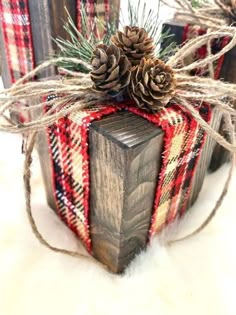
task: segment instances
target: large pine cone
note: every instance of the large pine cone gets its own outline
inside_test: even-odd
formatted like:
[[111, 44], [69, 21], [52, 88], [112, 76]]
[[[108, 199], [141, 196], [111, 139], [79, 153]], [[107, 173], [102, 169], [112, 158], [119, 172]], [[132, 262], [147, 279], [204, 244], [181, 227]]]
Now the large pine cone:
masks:
[[93, 68], [91, 72], [90, 71], [90, 76], [94, 84], [94, 88], [99, 91], [101, 91], [111, 95], [116, 95], [128, 85], [130, 81], [131, 71], [131, 64], [127, 58], [119, 48], [114, 45], [107, 46], [103, 44], [97, 46], [93, 54], [91, 62]]
[[175, 93], [176, 83], [175, 77], [172, 69], [159, 59], [148, 59], [142, 58], [140, 65], [135, 67], [132, 72], [131, 77], [129, 88], [129, 93], [130, 97], [134, 100], [139, 107], [148, 111], [153, 112], [158, 110], [166, 106]]
[[149, 38], [148, 34], [143, 28], [126, 26], [124, 29], [124, 32], [118, 31], [117, 34], [112, 36], [111, 41], [117, 46], [121, 48], [132, 64], [133, 65], [138, 65], [143, 57], [150, 58], [152, 58], [154, 54], [154, 48], [153, 39]]

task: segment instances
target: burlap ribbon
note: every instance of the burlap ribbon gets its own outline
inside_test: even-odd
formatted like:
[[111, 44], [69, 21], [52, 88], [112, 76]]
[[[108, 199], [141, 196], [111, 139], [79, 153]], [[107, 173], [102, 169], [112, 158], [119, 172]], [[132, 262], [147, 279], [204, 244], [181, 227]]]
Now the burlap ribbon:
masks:
[[[30, 82], [29, 80], [46, 68], [57, 63], [59, 59], [53, 59], [42, 64], [19, 80], [10, 88], [0, 91], [0, 131], [25, 134], [27, 138], [24, 169], [24, 175], [26, 206], [28, 217], [34, 233], [42, 244], [55, 251], [58, 252], [81, 257], [81, 254], [52, 246], [44, 238], [38, 230], [32, 214], [31, 203], [31, 187], [30, 183], [31, 175], [32, 152], [36, 141], [38, 131], [39, 131], [51, 125], [61, 118], [71, 113], [100, 103], [111, 102], [111, 97], [97, 92], [92, 89], [89, 75], [77, 73], [71, 73], [72, 77], [62, 77], [57, 80], [48, 80], [40, 82]], [[233, 28], [227, 27], [204, 35], [188, 42], [185, 46], [181, 48], [168, 60], [167, 64], [173, 69], [176, 81], [176, 91], [170, 102], [180, 104], [183, 111], [189, 112], [205, 131], [218, 143], [232, 153], [232, 160], [234, 160], [236, 149], [232, 121], [232, 117], [236, 116], [236, 112], [231, 105], [236, 99], [236, 85], [213, 80], [209, 78], [196, 77], [188, 75], [188, 71], [192, 70], [196, 68], [203, 67], [216, 60], [231, 49], [236, 45], [236, 33]], [[33, 105], [33, 109], [41, 109], [42, 113], [41, 117], [31, 119], [31, 121], [23, 123], [16, 123], [9, 118], [8, 111], [28, 111], [33, 110], [22, 103], [20, 108], [15, 105], [24, 100], [29, 101], [36, 96], [40, 97], [51, 92], [62, 97], [47, 102], [48, 111], [44, 112], [44, 102]], [[230, 135], [230, 140], [228, 141], [218, 133], [212, 129], [210, 125], [201, 117], [198, 110], [196, 110], [196, 106], [200, 106], [203, 101], [213, 106], [217, 107], [222, 113], [227, 125]], [[186, 66], [182, 66], [182, 59], [191, 52], [206, 44], [211, 40], [226, 36], [230, 38], [229, 42], [221, 51], [214, 55], [210, 53], [205, 59], [198, 60]], [[210, 221], [214, 216], [222, 201], [227, 191], [232, 172], [233, 164], [232, 162], [231, 170], [224, 189], [216, 205], [213, 210], [201, 226], [196, 229], [191, 235], [195, 234], [202, 230]], [[84, 63], [80, 60], [71, 58], [65, 60], [79, 64], [83, 63], [83, 66], [90, 69], [90, 65]], [[180, 238], [183, 240], [190, 235]], [[175, 242], [180, 240], [173, 240], [169, 243]]]

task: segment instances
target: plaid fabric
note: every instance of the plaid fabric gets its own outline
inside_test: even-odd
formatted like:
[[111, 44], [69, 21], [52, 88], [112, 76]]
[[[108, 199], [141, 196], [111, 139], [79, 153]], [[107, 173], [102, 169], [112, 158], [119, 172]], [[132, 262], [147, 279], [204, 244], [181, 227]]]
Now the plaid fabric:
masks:
[[92, 31], [98, 37], [102, 37], [102, 32], [99, 28], [95, 26], [94, 21], [95, 21], [95, 17], [99, 17], [100, 20], [105, 22], [105, 20], [109, 18], [110, 13], [110, 9], [109, 0], [78, 0], [77, 3], [78, 14], [77, 17], [77, 26], [79, 31], [82, 31], [82, 22], [81, 9], [83, 4], [86, 11], [86, 13], [89, 18], [89, 24], [87, 28], [87, 36], [89, 37]]
[[0, 13], [1, 25], [2, 27], [8, 65], [11, 77], [12, 83], [21, 77], [34, 68], [34, 61], [32, 39], [28, 6], [28, 0], [0, 0]]
[[[54, 193], [54, 197], [56, 201], [58, 213], [66, 223], [83, 241], [90, 252], [91, 246], [89, 231], [89, 167], [88, 144], [88, 132], [90, 122], [119, 110], [128, 110], [149, 120], [164, 131], [164, 144], [162, 156], [162, 165], [157, 185], [154, 206], [153, 216], [150, 229], [150, 236], [159, 231], [166, 224], [173, 221], [178, 216], [185, 212], [190, 189], [197, 162], [205, 139], [205, 133], [194, 120], [178, 106], [174, 105], [164, 109], [159, 114], [149, 114], [130, 106], [120, 105], [115, 107], [109, 106], [104, 106], [78, 112], [62, 119], [48, 129], [48, 137], [53, 173]], [[209, 122], [211, 114], [207, 105], [201, 107], [200, 111], [205, 120]]]
[[[184, 28], [183, 39], [183, 43], [184, 43], [189, 40], [207, 33], [207, 31], [196, 25], [186, 25]], [[222, 50], [227, 44], [229, 40], [226, 36], [225, 38], [221, 39], [216, 39], [212, 41], [211, 46], [212, 53], [215, 54]], [[195, 61], [200, 59], [204, 59], [207, 55], [207, 48], [206, 46], [202, 46], [197, 50], [193, 56], [190, 56], [190, 62]], [[218, 59], [218, 60], [213, 63], [214, 71], [214, 79], [218, 79], [220, 75], [221, 70], [224, 60], [224, 55]], [[192, 71], [193, 76], [194, 75], [200, 75], [209, 76], [209, 73], [208, 68], [203, 69], [203, 68], [194, 71]]]

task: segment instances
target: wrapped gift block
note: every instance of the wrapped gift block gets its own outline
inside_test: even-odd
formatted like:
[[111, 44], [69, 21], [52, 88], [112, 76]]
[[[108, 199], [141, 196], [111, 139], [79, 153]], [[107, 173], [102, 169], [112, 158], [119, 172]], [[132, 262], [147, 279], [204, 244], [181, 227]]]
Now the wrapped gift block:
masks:
[[[186, 23], [183, 17], [182, 22], [180, 16], [178, 19], [164, 23], [163, 28], [164, 33], [167, 31], [174, 36], [173, 39], [178, 45], [182, 45], [188, 38], [205, 33], [205, 31], [199, 28], [193, 29], [197, 26], [192, 26]], [[215, 78], [224, 80], [231, 83], [236, 83], [236, 46], [231, 51], [227, 52], [215, 65]], [[209, 166], [212, 171], [216, 170], [218, 168], [225, 162], [229, 160], [229, 154], [224, 148], [217, 144], [214, 147], [213, 155]], [[218, 40], [213, 43], [212, 50], [216, 52], [224, 46], [228, 39], [226, 38], [224, 39]], [[227, 138], [228, 136], [223, 120], [222, 120], [219, 126], [220, 132]], [[197, 52], [195, 58], [200, 57], [199, 58], [206, 56], [206, 48], [203, 47]], [[163, 49], [165, 46], [165, 42], [162, 43]], [[196, 74], [201, 74], [201, 70], [200, 72]]]
[[[0, 44], [3, 68], [2, 74], [4, 86], [8, 87], [14, 82], [36, 66], [55, 54], [57, 50], [57, 46], [52, 38], [60, 37], [65, 39], [69, 39], [68, 33], [64, 30], [64, 21], [67, 21], [68, 16], [65, 7], [80, 31], [82, 27], [80, 10], [83, 3], [84, 6], [92, 26], [94, 22], [94, 17], [97, 16], [102, 19], [108, 19], [112, 15], [113, 20], [118, 22], [119, 18], [120, 0], [98, 0], [94, 1], [82, 0], [62, 0], [58, 1], [52, 0], [45, 0], [41, 1], [33, 0], [0, 0]], [[42, 72], [39, 76], [40, 78], [55, 75], [56, 70], [52, 68]]]
[[[156, 114], [148, 114], [134, 107], [119, 104], [115, 106], [101, 106], [97, 108], [78, 112], [59, 120], [46, 131], [40, 133], [38, 141], [38, 148], [46, 190], [48, 203], [60, 216], [65, 222], [82, 240], [89, 252], [106, 265], [115, 273], [121, 273], [139, 251], [145, 247], [152, 235], [159, 232], [168, 224], [184, 213], [196, 198], [200, 190], [212, 149], [212, 143], [205, 141], [205, 134], [196, 122], [178, 106], [174, 105], [163, 110]], [[215, 111], [211, 112], [206, 104], [201, 109], [201, 113], [205, 120], [212, 123], [212, 127], [217, 127], [218, 120]]]

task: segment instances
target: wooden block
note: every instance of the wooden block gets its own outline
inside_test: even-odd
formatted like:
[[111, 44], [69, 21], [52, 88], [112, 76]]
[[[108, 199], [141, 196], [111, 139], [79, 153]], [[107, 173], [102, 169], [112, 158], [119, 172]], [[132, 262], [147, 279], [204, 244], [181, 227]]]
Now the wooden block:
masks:
[[[55, 44], [52, 39], [60, 36], [63, 38], [67, 39], [68, 36], [63, 27], [63, 20], [66, 21], [67, 19], [67, 15], [65, 10], [65, 6], [75, 22], [76, 20], [76, 0], [59, 0], [61, 1], [47, 0], [38, 1], [32, 0], [28, 1], [30, 15], [32, 32], [35, 63], [37, 65], [48, 59], [53, 56], [57, 48]], [[53, 68], [48, 69], [41, 73], [38, 77], [41, 78], [55, 75], [55, 68], [51, 67]]]
[[4, 42], [2, 29], [0, 29], [0, 48], [1, 54], [0, 52], [1, 58], [1, 74], [3, 82], [4, 87], [7, 88], [11, 86], [11, 78], [9, 69], [7, 61], [6, 54], [5, 44]]
[[90, 144], [90, 161], [91, 191], [90, 210], [91, 234], [93, 253], [99, 260], [108, 265], [111, 270], [116, 273], [122, 272], [129, 263], [139, 251], [145, 247], [147, 240], [151, 219], [158, 175], [160, 168], [160, 164], [163, 140], [163, 131], [159, 129], [149, 122], [138, 116], [128, 112], [122, 112], [110, 116], [100, 121], [95, 122], [91, 125], [89, 138]]

